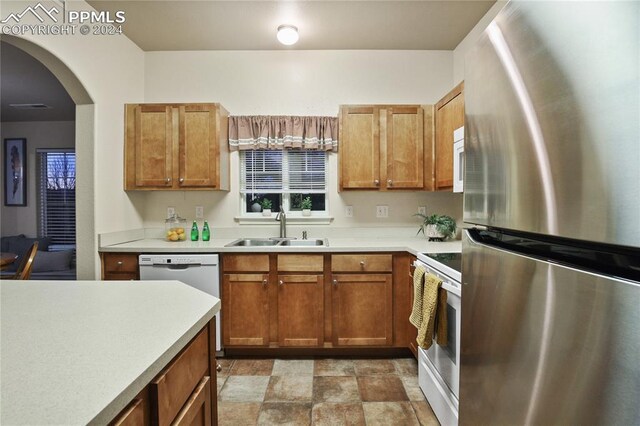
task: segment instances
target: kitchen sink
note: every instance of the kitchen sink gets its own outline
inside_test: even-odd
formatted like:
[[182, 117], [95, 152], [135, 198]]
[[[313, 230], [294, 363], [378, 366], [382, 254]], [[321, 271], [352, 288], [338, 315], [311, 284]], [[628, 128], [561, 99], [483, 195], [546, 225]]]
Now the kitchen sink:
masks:
[[239, 239], [231, 243], [226, 245], [226, 247], [248, 247], [269, 246], [274, 246], [279, 245], [280, 241], [269, 239], [255, 239], [248, 238], [244, 239]]
[[314, 239], [310, 240], [286, 240], [281, 242], [280, 246], [298, 246], [302, 247], [309, 246], [328, 246], [327, 240], [323, 239]]
[[301, 240], [293, 239], [277, 239], [255, 238], [244, 238], [233, 241], [224, 247], [259, 247], [270, 246], [293, 247], [309, 247], [328, 246], [328, 239], [322, 239]]

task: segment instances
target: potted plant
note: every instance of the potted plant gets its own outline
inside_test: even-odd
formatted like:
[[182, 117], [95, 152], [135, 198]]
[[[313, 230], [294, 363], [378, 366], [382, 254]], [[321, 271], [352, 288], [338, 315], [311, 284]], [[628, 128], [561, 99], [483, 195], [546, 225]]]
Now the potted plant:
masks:
[[252, 198], [251, 211], [254, 212], [260, 212], [262, 209], [262, 207], [257, 198], [255, 196]]
[[444, 240], [455, 236], [456, 230], [456, 221], [452, 218], [450, 216], [434, 214], [428, 216], [419, 213], [414, 215], [422, 218], [423, 222], [420, 226], [418, 233], [423, 233], [430, 241], [437, 240]]
[[310, 197], [308, 196], [309, 197], [304, 198], [301, 203], [302, 213], [303, 216], [311, 216], [312, 201]]
[[266, 198], [265, 198], [259, 203], [262, 207], [262, 215], [265, 216], [271, 216], [271, 213], [272, 201]]

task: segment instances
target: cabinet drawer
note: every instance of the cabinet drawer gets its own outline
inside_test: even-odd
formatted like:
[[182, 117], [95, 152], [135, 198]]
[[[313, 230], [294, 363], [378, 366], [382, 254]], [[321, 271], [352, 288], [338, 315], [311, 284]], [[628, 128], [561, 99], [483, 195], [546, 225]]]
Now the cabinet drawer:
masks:
[[259, 255], [249, 254], [247, 255], [228, 255], [223, 256], [223, 270], [226, 272], [269, 272], [269, 255]]
[[154, 416], [158, 416], [155, 423], [162, 425], [170, 425], [178, 413], [203, 378], [208, 373], [209, 359], [208, 329], [204, 329], [185, 349], [182, 353], [169, 364], [151, 384], [151, 391], [152, 399], [157, 405], [153, 411]]
[[138, 269], [138, 255], [134, 253], [135, 254], [108, 253], [104, 253], [103, 256], [104, 270], [105, 274], [111, 272], [130, 272], [137, 273]]
[[112, 281], [119, 280], [138, 280], [139, 278], [138, 273], [136, 272], [126, 272], [122, 273], [116, 272], [105, 272], [104, 276], [104, 280]]
[[145, 424], [144, 417], [144, 405], [142, 399], [134, 399], [118, 416], [110, 425], [113, 426], [139, 426]]
[[331, 268], [332, 272], [392, 272], [392, 255], [376, 255], [366, 254], [360, 255], [354, 254], [352, 255], [332, 255], [331, 260]]
[[279, 272], [323, 272], [323, 255], [278, 255], [277, 260], [277, 268]]
[[211, 426], [211, 391], [210, 376], [205, 376], [200, 382], [183, 407], [176, 417], [172, 424], [176, 426]]

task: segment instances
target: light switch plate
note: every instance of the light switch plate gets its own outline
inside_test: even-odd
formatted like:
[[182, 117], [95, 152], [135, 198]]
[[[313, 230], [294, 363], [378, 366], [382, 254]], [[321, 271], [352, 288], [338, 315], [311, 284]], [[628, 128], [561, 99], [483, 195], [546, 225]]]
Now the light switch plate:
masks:
[[425, 215], [426, 215], [426, 207], [424, 206], [419, 206], [418, 209], [418, 214]]
[[167, 218], [172, 217], [175, 213], [175, 208], [173, 207], [167, 207]]
[[199, 219], [203, 218], [203, 206], [196, 206], [195, 209], [195, 217]]
[[376, 217], [379, 218], [387, 218], [388, 216], [388, 206], [376, 206]]
[[345, 211], [345, 217], [351, 218], [352, 216], [353, 218], [353, 206], [346, 206]]

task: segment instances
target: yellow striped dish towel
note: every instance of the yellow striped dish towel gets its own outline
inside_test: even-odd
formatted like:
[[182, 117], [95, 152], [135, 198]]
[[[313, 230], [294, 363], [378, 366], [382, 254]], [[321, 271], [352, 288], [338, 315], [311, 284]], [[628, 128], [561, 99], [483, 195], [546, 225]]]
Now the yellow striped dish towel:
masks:
[[424, 277], [426, 270], [423, 266], [417, 265], [414, 271], [413, 278], [413, 283], [414, 293], [412, 311], [409, 319], [412, 325], [419, 329], [422, 323], [422, 319], [423, 309], [422, 311]]
[[418, 330], [417, 342], [420, 347], [426, 350], [432, 345], [433, 341], [434, 329], [436, 313], [438, 302], [438, 291], [442, 283], [441, 279], [431, 273], [426, 274], [423, 292], [422, 311], [422, 322], [419, 327]]

